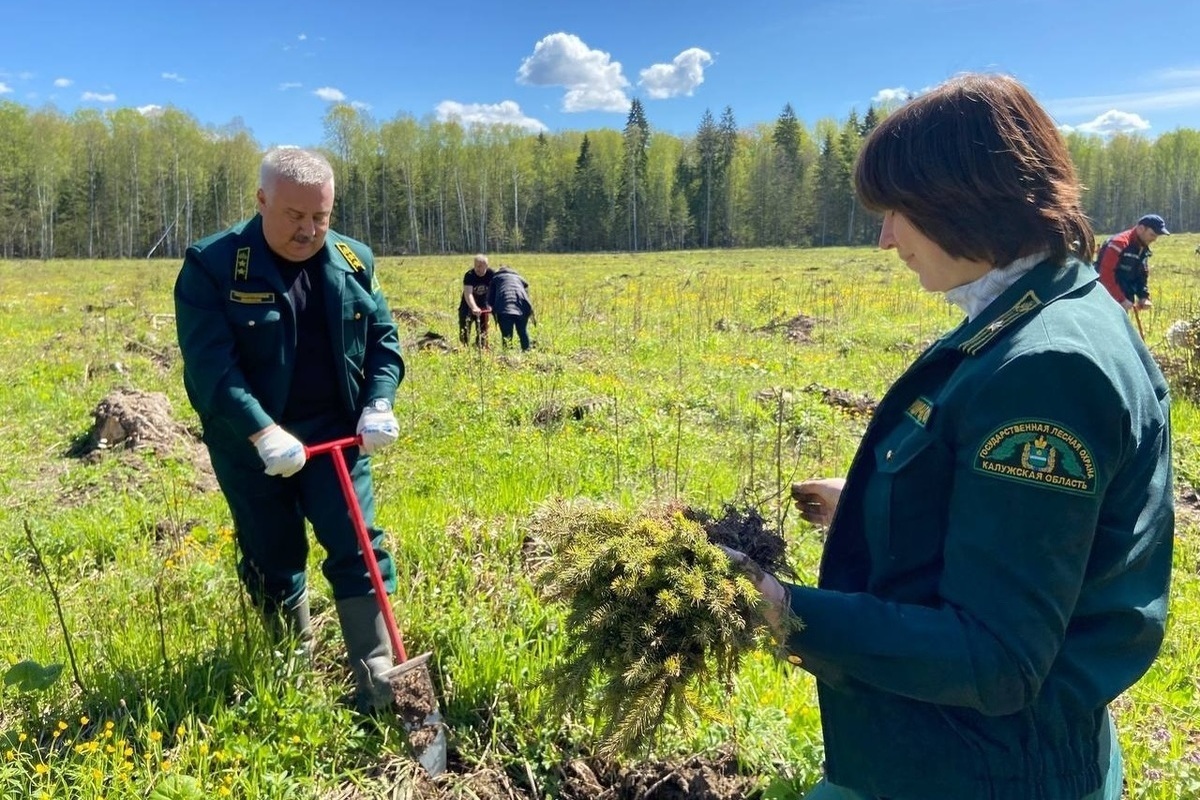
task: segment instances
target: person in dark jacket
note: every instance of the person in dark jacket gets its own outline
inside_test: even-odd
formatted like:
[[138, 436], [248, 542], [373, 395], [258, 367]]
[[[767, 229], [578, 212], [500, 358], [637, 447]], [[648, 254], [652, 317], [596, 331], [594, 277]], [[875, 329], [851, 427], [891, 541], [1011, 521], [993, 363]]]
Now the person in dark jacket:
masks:
[[528, 333], [528, 324], [534, 317], [534, 311], [528, 291], [529, 283], [508, 265], [501, 265], [491, 279], [488, 296], [488, 304], [496, 316], [504, 347], [511, 346], [514, 329], [518, 337], [522, 351], [527, 351], [531, 348]]
[[1122, 761], [1108, 705], [1142, 676], [1158, 654], [1164, 633], [1174, 532], [1169, 395], [1162, 375], [1123, 311], [1111, 301], [1089, 261], [1095, 242], [1081, 205], [1081, 189], [1064, 143], [1052, 120], [1018, 81], [1002, 76], [965, 74], [896, 109], [866, 139], [856, 166], [855, 189], [866, 208], [883, 214], [880, 247], [895, 250], [927, 291], [941, 293], [966, 314], [962, 323], [931, 345], [890, 388], [875, 412], [845, 479], [807, 480], [793, 486], [793, 496], [807, 521], [828, 526], [817, 586], [789, 585], [746, 565], [778, 620], [794, 616], [803, 626], [779, 625], [788, 660], [816, 676], [825, 751], [825, 779], [807, 796], [812, 800], [966, 800], [1117, 800], [1122, 790]]
[[391, 685], [383, 673], [394, 664], [386, 626], [375, 599], [331, 457], [321, 456], [308, 463], [304, 446], [360, 435], [362, 446], [344, 451], [355, 491], [388, 592], [395, 590], [395, 566], [382, 544], [383, 531], [373, 527], [375, 505], [369, 455], [396, 440], [399, 430], [391, 407], [404, 370], [397, 332], [380, 287], [368, 246], [328, 229], [334, 201], [334, 172], [321, 154], [289, 146], [268, 150], [261, 163], [257, 216], [189, 246], [173, 290], [186, 393], [198, 414], [218, 482], [231, 510], [240, 554], [239, 577], [276, 636], [294, 635], [306, 650], [312, 636], [306, 578], [306, 517], [327, 554], [322, 569], [330, 583], [356, 684], [356, 706], [365, 713], [391, 704]]
[[1148, 285], [1150, 247], [1161, 235], [1169, 235], [1164, 218], [1156, 214], [1147, 214], [1140, 218], [1134, 227], [1108, 239], [1100, 249], [1095, 265], [1102, 283], [1113, 298], [1127, 310], [1132, 309], [1143, 310], [1152, 307]]
[[488, 326], [491, 309], [487, 304], [489, 285], [495, 273], [489, 266], [489, 261], [486, 255], [478, 254], [474, 256], [472, 268], [466, 271], [464, 275], [458, 314], [460, 342], [465, 345], [469, 343], [471, 328], [476, 327], [475, 346], [486, 349], [488, 345]]

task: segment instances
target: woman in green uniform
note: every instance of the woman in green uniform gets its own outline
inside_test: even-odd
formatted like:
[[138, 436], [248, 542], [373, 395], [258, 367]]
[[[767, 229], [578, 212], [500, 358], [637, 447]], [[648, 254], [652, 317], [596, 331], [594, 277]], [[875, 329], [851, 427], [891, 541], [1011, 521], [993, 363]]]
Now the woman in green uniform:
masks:
[[856, 168], [856, 189], [865, 207], [884, 214], [879, 246], [895, 250], [928, 291], [941, 293], [966, 314], [960, 325], [934, 343], [892, 386], [873, 416], [846, 478], [805, 481], [792, 488], [803, 517], [828, 527], [817, 587], [786, 585], [762, 575], [757, 585], [779, 614], [795, 614], [804, 627], [787, 635], [785, 650], [818, 681], [827, 776], [808, 798], [859, 800], [1117, 800], [1123, 768], [1107, 705], [1148, 670], [1163, 640], [1174, 525], [1168, 391], [1156, 363], [1089, 267], [1095, 240], [1081, 207], [1081, 189], [1062, 138], [1050, 118], [1019, 82], [1004, 76], [968, 75], [953, 79], [896, 110], [866, 140]]

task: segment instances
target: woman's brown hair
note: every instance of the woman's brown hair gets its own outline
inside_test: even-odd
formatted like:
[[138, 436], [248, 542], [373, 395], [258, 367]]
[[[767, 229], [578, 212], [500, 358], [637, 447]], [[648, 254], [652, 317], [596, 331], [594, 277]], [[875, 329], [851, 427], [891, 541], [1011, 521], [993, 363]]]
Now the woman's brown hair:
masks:
[[967, 74], [950, 80], [905, 104], [883, 120], [867, 139], [859, 155], [855, 172], [855, 187], [862, 204], [874, 211], [897, 210], [950, 255], [1004, 266], [1022, 256], [1049, 249], [1053, 261], [1061, 264], [1070, 252], [1090, 262], [1095, 246], [1092, 228], [1081, 208], [1081, 187], [1063, 139], [1049, 115], [1017, 80], [1003, 75]]

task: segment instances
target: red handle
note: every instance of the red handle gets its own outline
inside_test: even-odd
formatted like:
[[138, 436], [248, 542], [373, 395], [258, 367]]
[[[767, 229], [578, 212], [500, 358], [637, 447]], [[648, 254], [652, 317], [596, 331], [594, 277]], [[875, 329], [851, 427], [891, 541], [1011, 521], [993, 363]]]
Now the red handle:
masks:
[[354, 436], [305, 447], [306, 458], [310, 458], [317, 455], [347, 448], [360, 446], [362, 442], [361, 436]]
[[343, 448], [361, 445], [361, 435], [305, 447], [306, 458], [329, 452], [331, 456], [355, 531], [361, 553], [366, 566], [379, 609], [383, 615], [397, 663], [403, 663], [408, 660], [405, 648], [386, 591], [371, 541], [344, 457]]

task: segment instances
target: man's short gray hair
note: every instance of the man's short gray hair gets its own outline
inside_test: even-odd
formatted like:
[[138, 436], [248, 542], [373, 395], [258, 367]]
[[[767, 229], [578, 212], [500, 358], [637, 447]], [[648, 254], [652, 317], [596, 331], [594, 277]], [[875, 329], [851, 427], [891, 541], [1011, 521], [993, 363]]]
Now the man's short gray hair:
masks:
[[327, 159], [318, 152], [294, 146], [278, 146], [267, 151], [260, 164], [259, 187], [266, 189], [277, 180], [282, 179], [301, 186], [322, 186], [335, 180], [333, 170]]

